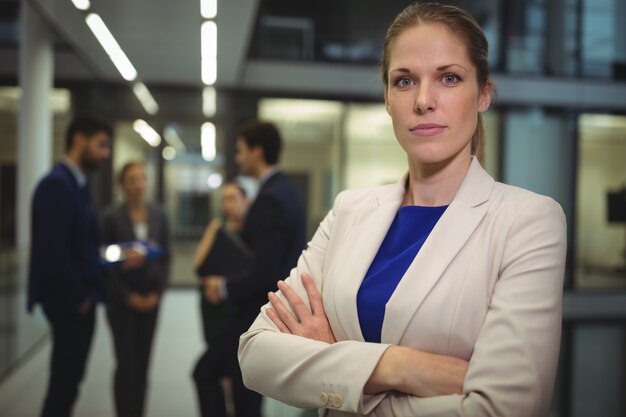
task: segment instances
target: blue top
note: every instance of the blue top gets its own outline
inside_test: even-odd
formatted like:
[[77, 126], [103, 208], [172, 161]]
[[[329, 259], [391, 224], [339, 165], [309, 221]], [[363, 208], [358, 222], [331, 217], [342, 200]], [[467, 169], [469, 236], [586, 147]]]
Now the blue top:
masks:
[[357, 295], [357, 306], [360, 325], [365, 341], [372, 342], [381, 342], [381, 334], [386, 305], [396, 288], [398, 284], [447, 206], [430, 207], [420, 206], [402, 206], [398, 211], [362, 283]]

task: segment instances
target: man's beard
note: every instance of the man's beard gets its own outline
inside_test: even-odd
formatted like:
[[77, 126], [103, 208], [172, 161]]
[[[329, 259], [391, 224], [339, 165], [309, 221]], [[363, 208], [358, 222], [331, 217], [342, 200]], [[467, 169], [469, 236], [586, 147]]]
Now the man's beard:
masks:
[[101, 166], [102, 162], [103, 161], [95, 160], [96, 159], [90, 157], [89, 153], [85, 150], [82, 154], [80, 159], [82, 167], [85, 171], [92, 171], [97, 169]]

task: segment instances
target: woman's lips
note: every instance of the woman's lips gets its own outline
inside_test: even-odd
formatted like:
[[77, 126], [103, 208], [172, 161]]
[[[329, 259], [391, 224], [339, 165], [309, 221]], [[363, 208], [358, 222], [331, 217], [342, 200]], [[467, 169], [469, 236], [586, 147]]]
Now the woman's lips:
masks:
[[411, 128], [410, 131], [413, 134], [419, 136], [435, 136], [441, 134], [447, 128], [443, 125], [432, 123], [428, 123], [426, 124], [419, 124]]

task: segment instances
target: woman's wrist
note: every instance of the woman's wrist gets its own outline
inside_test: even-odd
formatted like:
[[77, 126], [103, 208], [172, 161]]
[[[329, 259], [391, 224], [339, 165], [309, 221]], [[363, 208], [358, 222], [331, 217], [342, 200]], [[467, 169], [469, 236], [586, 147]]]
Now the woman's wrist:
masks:
[[402, 365], [402, 351], [406, 348], [399, 346], [391, 346], [385, 350], [364, 388], [364, 394], [374, 394], [391, 390], [401, 390], [402, 385], [404, 385], [405, 377]]
[[390, 346], [383, 354], [364, 388], [364, 394], [373, 394], [393, 390], [420, 397], [428, 397], [462, 392], [463, 381], [467, 370], [468, 362], [458, 358], [421, 351], [402, 346]]

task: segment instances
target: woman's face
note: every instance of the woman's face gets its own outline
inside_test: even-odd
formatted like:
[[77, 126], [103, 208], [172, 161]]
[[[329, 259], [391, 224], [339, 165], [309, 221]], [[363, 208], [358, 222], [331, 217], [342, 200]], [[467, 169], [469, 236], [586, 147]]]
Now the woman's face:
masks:
[[422, 24], [406, 30], [400, 34], [392, 45], [389, 64], [388, 86], [385, 92], [385, 101], [387, 110], [391, 117], [396, 138], [407, 154], [410, 160], [422, 164], [446, 162], [458, 157], [468, 157], [471, 153], [471, 139], [477, 125], [478, 113], [486, 111], [490, 105], [491, 89], [490, 85], [480, 90], [477, 82], [476, 69], [468, 57], [466, 47], [460, 39], [444, 26], [436, 24]]
[[128, 199], [143, 199], [147, 188], [147, 180], [144, 165], [136, 164], [129, 167], [124, 174], [124, 176], [121, 184], [124, 193]]
[[246, 213], [248, 205], [248, 201], [244, 195], [241, 192], [237, 186], [230, 184], [223, 186], [221, 193], [222, 210], [227, 219], [237, 221], [243, 219]]

